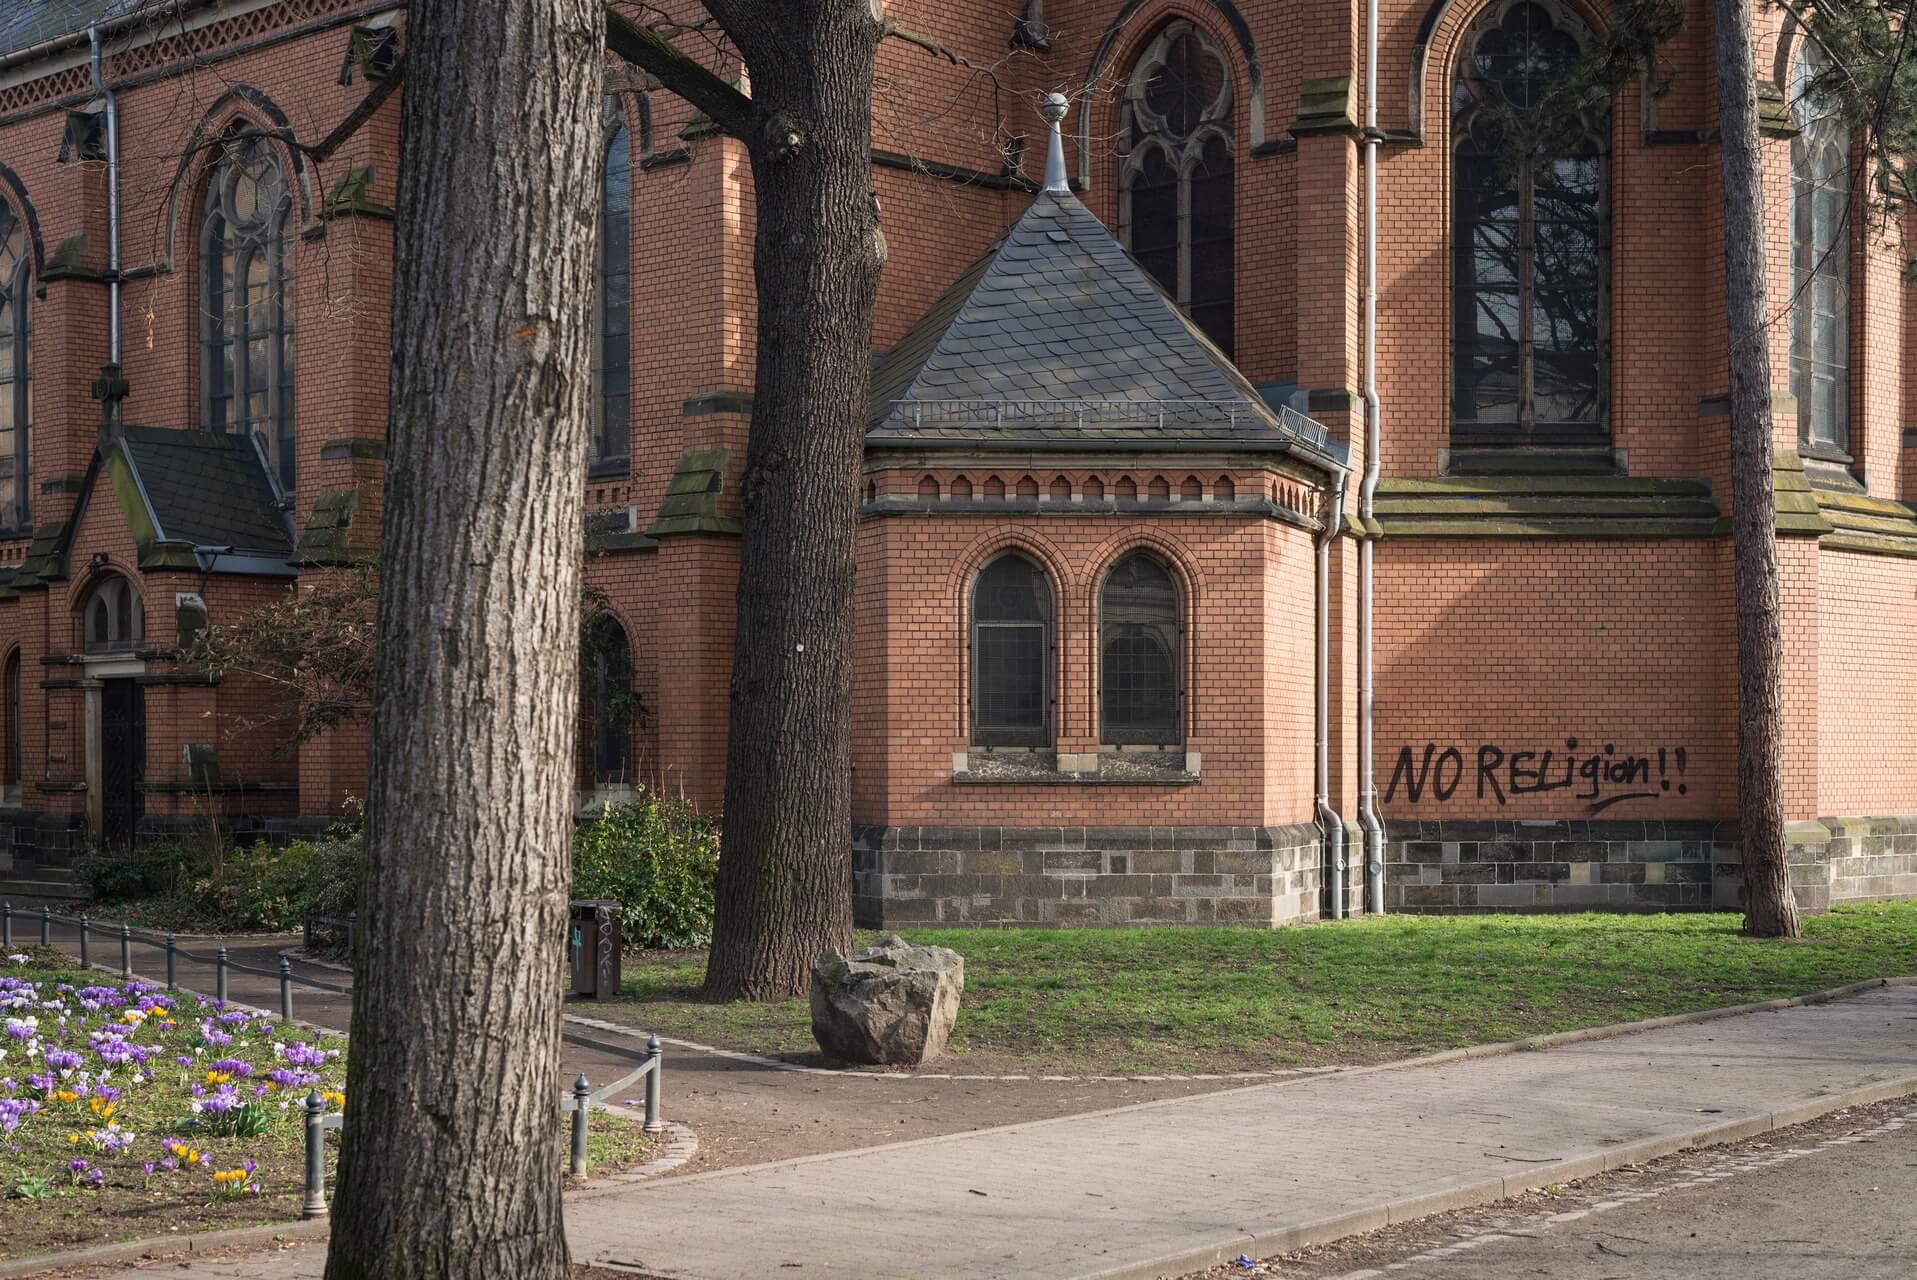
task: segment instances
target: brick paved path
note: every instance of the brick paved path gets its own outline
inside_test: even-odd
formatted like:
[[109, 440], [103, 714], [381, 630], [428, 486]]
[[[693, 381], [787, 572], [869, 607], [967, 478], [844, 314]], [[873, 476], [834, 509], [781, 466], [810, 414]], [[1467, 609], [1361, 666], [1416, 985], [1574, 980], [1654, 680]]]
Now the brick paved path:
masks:
[[[1259, 1255], [1664, 1154], [1714, 1131], [1719, 1138], [1744, 1136], [1870, 1097], [1917, 1091], [1917, 987], [1890, 987], [1829, 1004], [1739, 1016], [1524, 1054], [1303, 1079], [886, 1147], [672, 1179], [571, 1199], [566, 1216], [576, 1258], [676, 1277], [795, 1275], [812, 1278], [1100, 1277], [1174, 1275], [1241, 1251]], [[292, 1280], [321, 1274], [321, 1250], [309, 1247], [242, 1261], [167, 1266], [168, 1276]]]

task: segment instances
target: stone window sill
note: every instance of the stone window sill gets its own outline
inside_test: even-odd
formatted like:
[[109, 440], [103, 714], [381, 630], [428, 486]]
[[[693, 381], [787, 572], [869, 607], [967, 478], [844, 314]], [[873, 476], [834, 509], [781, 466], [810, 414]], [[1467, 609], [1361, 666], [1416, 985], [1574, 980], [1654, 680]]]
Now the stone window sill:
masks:
[[1107, 748], [1097, 752], [1071, 753], [978, 750], [954, 753], [952, 780], [957, 785], [1195, 785], [1201, 781], [1201, 755], [1196, 752], [1136, 752]]

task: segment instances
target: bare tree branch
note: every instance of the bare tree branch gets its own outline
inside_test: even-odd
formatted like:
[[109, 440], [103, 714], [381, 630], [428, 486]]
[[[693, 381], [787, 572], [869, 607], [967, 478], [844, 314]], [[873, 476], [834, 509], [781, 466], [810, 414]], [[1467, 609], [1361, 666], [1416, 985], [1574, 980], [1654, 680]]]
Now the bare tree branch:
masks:
[[712, 120], [723, 131], [742, 140], [748, 138], [759, 121], [759, 113], [749, 97], [710, 70], [690, 58], [662, 36], [609, 7], [605, 10], [607, 47], [611, 52], [655, 76], [664, 88], [681, 97]]

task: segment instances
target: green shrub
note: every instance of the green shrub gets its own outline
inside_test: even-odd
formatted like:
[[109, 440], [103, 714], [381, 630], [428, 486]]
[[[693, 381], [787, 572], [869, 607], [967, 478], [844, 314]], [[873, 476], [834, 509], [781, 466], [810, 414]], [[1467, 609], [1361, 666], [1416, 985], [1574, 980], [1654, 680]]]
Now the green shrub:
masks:
[[628, 946], [651, 948], [684, 948], [710, 941], [718, 856], [718, 826], [714, 819], [699, 814], [687, 804], [642, 791], [630, 803], [606, 806], [596, 818], [575, 828], [573, 899], [613, 899], [620, 904], [623, 935]]
[[75, 866], [95, 904], [118, 907], [156, 926], [234, 931], [282, 931], [300, 928], [308, 911], [339, 918], [355, 910], [365, 860], [363, 835], [356, 825], [341, 823], [319, 839], [297, 839], [278, 849], [264, 842], [225, 850], [216, 869], [207, 850], [168, 842], [129, 851], [93, 851], [82, 856]]
[[166, 898], [181, 894], [196, 874], [195, 857], [187, 848], [176, 843], [165, 842], [126, 851], [88, 849], [75, 860], [74, 870], [92, 900], [102, 904], [159, 897]]
[[232, 930], [288, 930], [301, 927], [308, 912], [340, 917], [355, 910], [365, 857], [363, 832], [343, 824], [317, 840], [297, 839], [278, 849], [262, 843], [228, 852], [221, 876], [200, 878], [193, 888], [199, 909]]

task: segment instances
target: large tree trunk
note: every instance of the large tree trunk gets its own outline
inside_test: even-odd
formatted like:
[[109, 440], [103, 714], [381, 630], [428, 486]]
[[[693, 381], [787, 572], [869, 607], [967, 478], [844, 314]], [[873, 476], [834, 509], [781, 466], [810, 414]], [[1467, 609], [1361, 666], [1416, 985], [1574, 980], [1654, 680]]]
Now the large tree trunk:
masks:
[[1765, 235], [1750, 0], [1714, 0], [1725, 212], [1726, 298], [1729, 344], [1731, 457], [1738, 677], [1739, 805], [1744, 878], [1745, 932], [1761, 937], [1796, 937], [1799, 923], [1788, 876], [1781, 789], [1781, 626], [1772, 465], [1771, 380], [1766, 328]]
[[395, 253], [393, 367], [368, 815], [371, 858], [357, 937], [347, 1119], [327, 1273], [329, 1280], [471, 1277], [475, 1280], [556, 1280], [566, 1272], [558, 1066], [579, 636], [578, 617], [603, 66], [601, 9], [593, 0], [415, 0], [411, 5]]
[[817, 0], [810, 4], [717, 3], [712, 4], [748, 65], [759, 125], [748, 139], [756, 191], [755, 275], [758, 307], [755, 396], [744, 483], [745, 510], [730, 709], [726, 793], [714, 936], [705, 986], [712, 995], [764, 999], [803, 992], [814, 958], [850, 946], [850, 716], [854, 539], [874, 299], [883, 255], [870, 179], [871, 88], [879, 28], [873, 9], [861, 0]]

